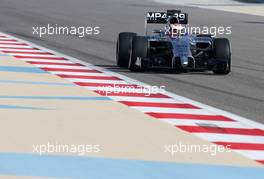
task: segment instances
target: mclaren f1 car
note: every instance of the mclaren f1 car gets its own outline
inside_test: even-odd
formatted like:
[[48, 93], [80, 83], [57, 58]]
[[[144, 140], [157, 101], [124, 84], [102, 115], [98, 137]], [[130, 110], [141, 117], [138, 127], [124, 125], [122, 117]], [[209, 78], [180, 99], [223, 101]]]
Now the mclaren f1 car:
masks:
[[[118, 36], [116, 50], [116, 60], [118, 67], [127, 68], [131, 71], [137, 72], [144, 71], [148, 69], [167, 69], [178, 72], [186, 72], [194, 70], [205, 71], [213, 71], [214, 74], [228, 74], [231, 70], [231, 48], [229, 40], [225, 38], [216, 38], [209, 34], [194, 34], [186, 32], [185, 28], [188, 23], [188, 14], [184, 13], [179, 10], [168, 10], [165, 12], [148, 12], [145, 21], [146, 34], [143, 37], [132, 32], [121, 32]], [[149, 24], [161, 24], [164, 28], [152, 30], [153, 35], [148, 35], [147, 28]]]

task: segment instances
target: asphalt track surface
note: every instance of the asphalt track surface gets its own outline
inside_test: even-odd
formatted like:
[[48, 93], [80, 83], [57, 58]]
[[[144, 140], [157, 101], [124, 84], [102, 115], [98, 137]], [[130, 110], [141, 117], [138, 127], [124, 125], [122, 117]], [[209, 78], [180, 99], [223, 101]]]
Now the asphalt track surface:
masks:
[[[63, 0], [1, 0], [0, 7], [0, 31], [5, 32], [18, 37], [74, 57], [87, 62], [104, 67], [109, 68], [117, 72], [152, 85], [159, 86], [165, 85], [167, 90], [200, 102], [252, 119], [252, 120], [264, 123], [264, 35], [263, 31], [264, 25], [264, 18], [260, 16], [256, 16], [203, 9], [191, 7], [169, 6], [150, 2], [130, 0]], [[197, 25], [232, 25], [232, 35], [228, 37], [231, 40], [233, 53], [233, 66], [232, 73], [227, 76], [217, 76], [210, 73], [196, 73], [172, 74], [161, 72], [133, 73], [123, 69], [116, 68], [115, 63], [115, 51], [116, 39], [119, 32], [124, 31], [133, 31], [143, 35], [144, 29], [144, 16], [146, 11], [166, 9], [169, 8], [179, 8], [188, 13], [190, 18], [190, 23]], [[39, 37], [32, 34], [32, 27], [39, 25], [45, 26], [48, 24], [59, 24], [63, 26], [101, 26], [101, 31], [100, 35], [87, 36], [83, 38], [75, 36], [63, 36], [63, 35]]]

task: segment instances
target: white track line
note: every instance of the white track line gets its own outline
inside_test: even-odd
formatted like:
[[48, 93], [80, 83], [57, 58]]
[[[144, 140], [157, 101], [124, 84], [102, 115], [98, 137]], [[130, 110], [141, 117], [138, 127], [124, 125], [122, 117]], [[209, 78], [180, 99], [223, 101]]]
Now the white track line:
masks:
[[66, 69], [89, 69], [85, 66], [74, 66], [60, 65], [56, 65], [42, 64], [33, 64], [36, 66], [42, 68], [51, 68]]
[[[9, 51], [24, 52], [33, 52], [31, 53], [38, 52], [46, 52], [42, 50], [32, 49], [34, 48], [30, 49], [26, 50], [28, 49], [18, 49], [4, 48], [0, 48], [0, 51]], [[8, 53], [10, 52], [6, 52], [4, 53]], [[17, 52], [16, 54], [18, 54]]]
[[6, 43], [11, 45], [16, 44], [21, 44], [21, 42], [17, 41], [1, 41], [0, 39], [0, 43]]
[[[116, 101], [123, 101], [138, 102], [152, 102], [167, 103], [177, 103], [177, 100], [176, 100], [169, 98], [152, 98], [145, 96], [147, 97], [139, 97], [117, 96], [108, 96], [112, 99]], [[183, 103], [180, 101], [178, 101], [178, 103]]]
[[13, 39], [6, 37], [0, 37], [0, 40], [13, 40]]
[[244, 156], [251, 159], [256, 160], [264, 160], [264, 151], [256, 150], [233, 150]]
[[11, 48], [9, 47], [14, 48], [12, 47], [19, 48], [25, 48], [32, 49], [32, 47], [27, 45], [8, 45], [0, 44], [0, 48], [7, 47]]
[[124, 84], [130, 84], [126, 82], [121, 80], [106, 80], [90, 79], [74, 78], [67, 78], [69, 81], [74, 82], [82, 82], [87, 83], [85, 82], [90, 83], [95, 83], [110, 84], [117, 84], [115, 85]]
[[20, 60], [31, 62], [44, 62], [59, 63], [63, 63], [74, 64], [74, 63], [68, 60], [53, 60], [39, 59], [22, 59]]
[[257, 136], [245, 135], [231, 134], [227, 134], [209, 133], [192, 133], [201, 138], [212, 142], [229, 142], [246, 143], [251, 143], [264, 144], [264, 137], [262, 136]]
[[30, 54], [16, 53], [6, 53], [13, 56], [22, 57], [22, 56], [33, 57], [37, 57], [35, 58], [40, 57], [57, 57], [51, 54]]
[[130, 108], [136, 109], [145, 113], [151, 112], [160, 113], [165, 113], [182, 114], [192, 114], [209, 115], [213, 115], [213, 114], [203, 109], [192, 109], [176, 108], [171, 108], [155, 107], [132, 107]]
[[162, 119], [158, 119], [160, 120], [177, 126], [178, 125], [183, 126], [181, 125], [192, 126], [204, 126], [211, 127], [228, 128], [234, 128], [243, 129], [249, 127], [247, 126], [235, 121], [236, 122], [230, 121], [217, 121], [201, 120], [179, 119], [174, 119], [164, 118]]
[[63, 72], [57, 71], [53, 71], [51, 72], [50, 73], [58, 75], [73, 75], [88, 76], [106, 76], [104, 77], [110, 76], [104, 73], [96, 73], [82, 72]]

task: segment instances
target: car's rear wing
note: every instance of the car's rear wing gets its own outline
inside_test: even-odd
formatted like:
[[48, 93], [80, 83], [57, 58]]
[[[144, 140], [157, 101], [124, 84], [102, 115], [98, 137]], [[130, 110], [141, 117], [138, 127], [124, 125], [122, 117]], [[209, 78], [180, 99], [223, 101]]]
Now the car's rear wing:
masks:
[[178, 18], [180, 24], [188, 24], [188, 14], [186, 13], [184, 13], [179, 10], [169, 10], [166, 12], [147, 12], [146, 21], [147, 23], [162, 24], [166, 24], [168, 20], [170, 17], [174, 17]]
[[147, 12], [147, 14], [145, 20], [145, 26], [146, 36], [147, 34], [147, 25], [150, 24], [167, 24], [170, 17], [176, 17], [179, 21], [180, 24], [188, 24], [188, 14], [186, 13], [184, 13], [179, 10], [168, 10], [165, 12]]

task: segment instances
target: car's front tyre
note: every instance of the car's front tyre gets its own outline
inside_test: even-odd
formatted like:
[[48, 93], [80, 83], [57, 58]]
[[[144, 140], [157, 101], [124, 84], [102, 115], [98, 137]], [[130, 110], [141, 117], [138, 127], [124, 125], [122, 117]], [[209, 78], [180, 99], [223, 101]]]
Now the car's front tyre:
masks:
[[130, 51], [133, 37], [136, 36], [136, 33], [126, 32], [120, 32], [117, 40], [116, 51], [116, 62], [118, 67], [127, 68], [128, 68], [129, 61], [130, 57]]
[[137, 72], [144, 71], [145, 69], [144, 63], [142, 60], [147, 57], [148, 51], [148, 41], [146, 37], [144, 36], [135, 36], [132, 41], [132, 45], [130, 57], [129, 63], [128, 67], [130, 71]]
[[214, 54], [215, 58], [217, 61], [216, 65], [213, 69], [214, 74], [226, 75], [227, 74], [231, 72], [231, 52], [230, 43], [228, 39], [224, 38], [218, 38], [214, 40], [213, 45]]

